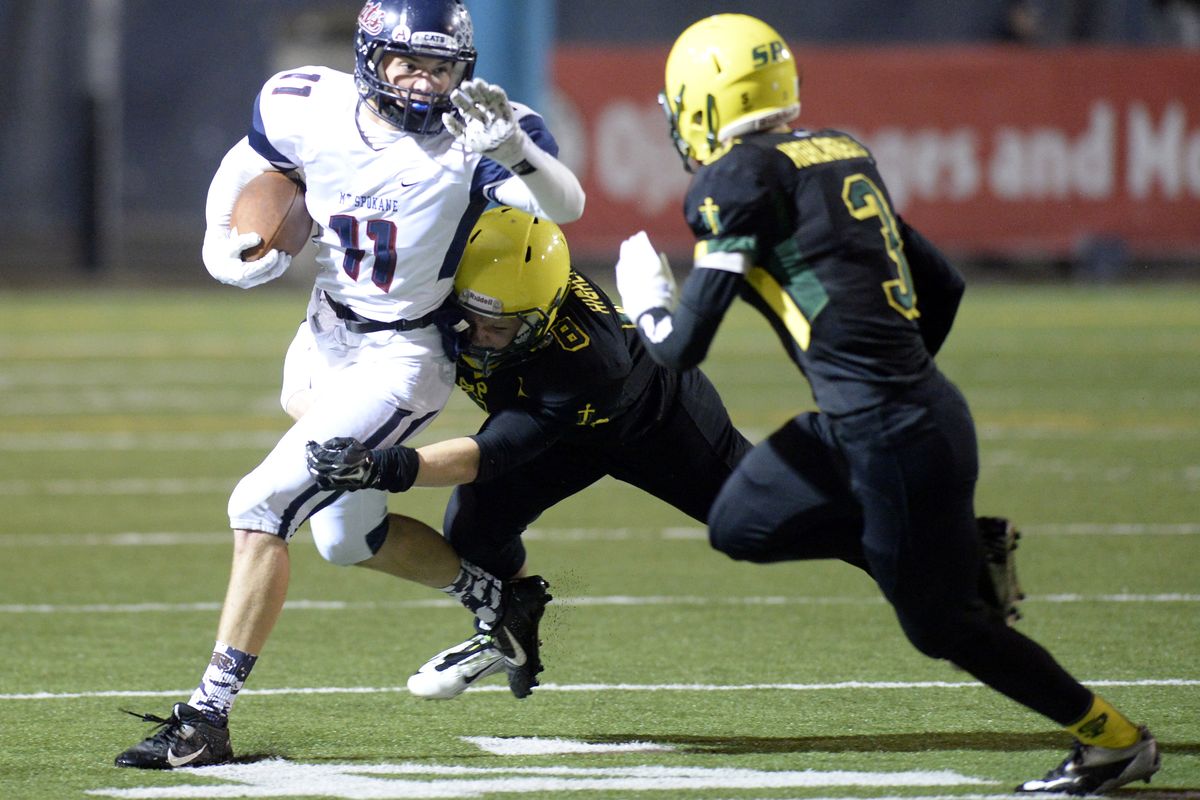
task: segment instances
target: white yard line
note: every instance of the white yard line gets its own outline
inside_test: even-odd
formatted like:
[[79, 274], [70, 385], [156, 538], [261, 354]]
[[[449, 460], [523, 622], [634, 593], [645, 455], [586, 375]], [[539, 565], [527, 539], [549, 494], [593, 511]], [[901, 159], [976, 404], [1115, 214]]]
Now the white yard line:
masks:
[[[186, 770], [189, 775], [223, 783], [160, 785], [132, 788], [108, 788], [88, 790], [90, 795], [117, 798], [329, 797], [350, 800], [406, 800], [414, 798], [477, 798], [526, 793], [544, 797], [596, 792], [652, 792], [669, 798], [685, 792], [746, 789], [857, 788], [988, 786], [992, 782], [947, 770], [901, 771], [892, 772], [793, 770], [762, 770], [727, 767], [632, 766], [628, 767], [514, 766], [474, 767], [413, 763], [389, 764], [305, 764], [272, 759], [248, 764], [233, 764]], [[927, 799], [953, 797], [962, 800], [963, 795], [942, 795]]]
[[[982, 683], [971, 681], [844, 681], [824, 683], [687, 684], [683, 683], [651, 684], [616, 683], [542, 684], [535, 690], [540, 693], [665, 692], [693, 692], [697, 693], [763, 691], [814, 692], [855, 690], [892, 690], [967, 689], [986, 688]], [[192, 688], [173, 690], [124, 690], [77, 692], [0, 693], [0, 701], [30, 701], [79, 699], [185, 697], [192, 693]], [[367, 695], [409, 693], [406, 687], [287, 687], [270, 689], [243, 689], [238, 696]], [[1091, 687], [1108, 688], [1164, 687], [1177, 688], [1200, 687], [1200, 679], [1172, 678], [1154, 678], [1133, 680], [1083, 679], [1079, 682]], [[505, 684], [473, 686], [468, 694], [485, 692], [506, 693], [510, 691]]]
[[[555, 596], [554, 607], [634, 607], [681, 606], [807, 606], [882, 605], [885, 601], [879, 596], [743, 596], [739, 597], [610, 595], [606, 596]], [[121, 614], [207, 612], [219, 611], [222, 603], [215, 601], [186, 603], [168, 603], [154, 602], [119, 604], [0, 604], [0, 614], [23, 615], [84, 614]], [[367, 611], [436, 608], [458, 609], [460, 604], [448, 598], [432, 597], [428, 599], [388, 601], [288, 600], [284, 607], [291, 611]], [[1103, 594], [1095, 595], [1073, 594], [1036, 595], [1026, 598], [1025, 602], [1055, 604], [1115, 603], [1146, 604], [1200, 604], [1200, 594], [1164, 593], [1160, 594]]]
[[105, 432], [67, 433], [0, 433], [0, 452], [126, 451], [153, 452], [255, 450], [273, 447], [280, 437], [283, 431], [241, 430], [200, 433], [192, 432]]
[[29, 497], [42, 495], [59, 496], [159, 496], [200, 495], [230, 492], [239, 479], [231, 476], [227, 478], [202, 477], [196, 478], [128, 478], [112, 480], [90, 479], [63, 479], [46, 481], [13, 480], [0, 485], [0, 496], [11, 497]]

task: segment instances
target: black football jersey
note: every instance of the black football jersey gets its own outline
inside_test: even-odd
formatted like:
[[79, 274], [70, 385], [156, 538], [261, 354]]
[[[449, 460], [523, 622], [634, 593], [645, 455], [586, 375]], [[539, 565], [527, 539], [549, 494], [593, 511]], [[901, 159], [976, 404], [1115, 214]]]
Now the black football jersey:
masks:
[[581, 274], [571, 272], [568, 293], [551, 329], [551, 340], [523, 361], [502, 365], [485, 377], [460, 361], [457, 367], [457, 384], [490, 417], [477, 438], [485, 459], [516, 463], [531, 457], [530, 448], [541, 449], [560, 439], [575, 442], [613, 443], [633, 439], [661, 419], [679, 387], [677, 374], [656, 364], [647, 354], [630, 322], [598, 287]]
[[920, 307], [906, 258], [900, 223], [872, 156], [860, 142], [837, 130], [758, 134], [737, 140], [722, 156], [697, 171], [685, 200], [685, 216], [697, 239], [697, 258], [708, 252], [750, 251], [753, 267], [745, 277], [740, 295], [768, 317], [791, 357], [807, 377], [818, 405], [825, 413], [845, 414], [880, 404], [900, 385], [920, 380], [935, 368], [918, 329]]

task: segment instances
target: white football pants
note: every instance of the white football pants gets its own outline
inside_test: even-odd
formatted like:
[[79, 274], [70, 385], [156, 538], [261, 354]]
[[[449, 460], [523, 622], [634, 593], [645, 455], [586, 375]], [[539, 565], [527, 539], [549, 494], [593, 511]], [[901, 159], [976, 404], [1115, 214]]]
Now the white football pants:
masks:
[[288, 541], [307, 518], [321, 556], [336, 564], [350, 565], [371, 557], [386, 535], [387, 494], [376, 489], [345, 492], [319, 490], [306, 467], [305, 443], [352, 435], [369, 447], [387, 447], [407, 440], [427, 426], [443, 408], [453, 387], [454, 367], [443, 354], [437, 329], [431, 326], [408, 332], [349, 333], [315, 291], [307, 314], [287, 352], [281, 398], [284, 407], [296, 392], [312, 390], [312, 404], [263, 461], [239, 482], [229, 499], [228, 511], [233, 529], [268, 532]]

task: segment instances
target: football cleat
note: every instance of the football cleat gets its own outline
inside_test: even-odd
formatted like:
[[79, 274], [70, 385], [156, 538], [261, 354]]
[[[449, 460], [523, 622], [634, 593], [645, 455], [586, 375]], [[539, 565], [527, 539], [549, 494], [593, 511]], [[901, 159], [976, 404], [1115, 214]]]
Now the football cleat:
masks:
[[1043, 779], [1028, 781], [1016, 788], [1017, 792], [1061, 793], [1074, 795], [1101, 794], [1137, 780], [1148, 781], [1160, 768], [1161, 760], [1156, 741], [1146, 727], [1140, 727], [1140, 739], [1131, 747], [1114, 749], [1085, 745], [1077, 741], [1070, 755], [1056, 768], [1050, 771]]
[[982, 540], [985, 560], [985, 570], [980, 582], [980, 593], [985, 602], [1009, 625], [1021, 618], [1018, 603], [1025, 598], [1017, 577], [1014, 554], [1020, 534], [1009, 519], [1000, 517], [978, 517], [977, 526]]
[[227, 726], [214, 724], [200, 711], [184, 703], [178, 703], [173, 706], [171, 715], [165, 719], [149, 714], [126, 712], [147, 722], [157, 723], [159, 729], [148, 738], [117, 756], [114, 763], [118, 766], [146, 769], [168, 769], [205, 766], [226, 763], [233, 758], [229, 732]]
[[418, 671], [408, 678], [407, 687], [412, 695], [428, 699], [448, 700], [458, 696], [477, 682], [504, 669], [504, 658], [490, 634], [478, 634], [467, 640], [440, 652], [427, 661]]
[[503, 656], [502, 662], [507, 675], [511, 692], [518, 698], [527, 697], [538, 684], [537, 674], [544, 670], [539, 655], [538, 627], [546, 605], [553, 598], [546, 590], [549, 584], [538, 575], [505, 582], [502, 596], [501, 615], [493, 627], [494, 644]]

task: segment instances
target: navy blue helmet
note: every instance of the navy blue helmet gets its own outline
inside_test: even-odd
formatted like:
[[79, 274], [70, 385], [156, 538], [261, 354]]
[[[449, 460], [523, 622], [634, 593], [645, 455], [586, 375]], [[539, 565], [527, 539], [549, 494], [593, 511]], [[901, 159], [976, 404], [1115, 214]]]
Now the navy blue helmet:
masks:
[[403, 88], [384, 79], [381, 70], [382, 58], [389, 53], [436, 58], [453, 62], [454, 76], [451, 88], [472, 77], [476, 59], [471, 18], [461, 0], [367, 0], [357, 19], [355, 78], [359, 92], [372, 110], [387, 122], [409, 132], [421, 134], [436, 133], [442, 129], [441, 113], [454, 110], [447, 93], [431, 93]]

